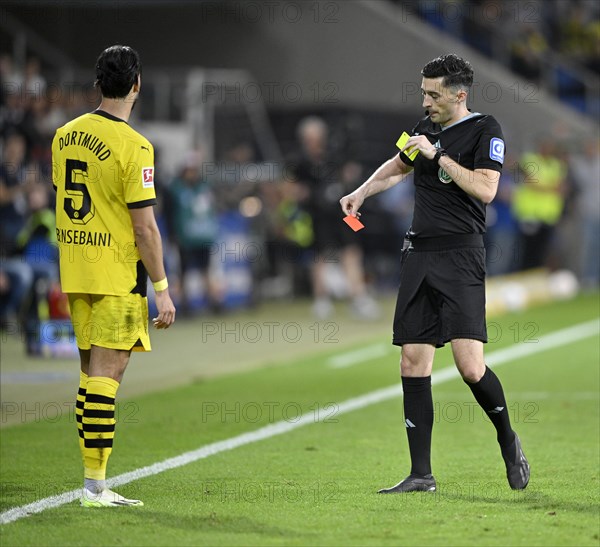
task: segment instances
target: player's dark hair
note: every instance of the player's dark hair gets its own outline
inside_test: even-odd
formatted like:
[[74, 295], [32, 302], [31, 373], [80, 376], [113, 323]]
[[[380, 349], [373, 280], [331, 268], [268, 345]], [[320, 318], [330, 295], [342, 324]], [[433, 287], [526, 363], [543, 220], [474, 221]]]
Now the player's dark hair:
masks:
[[97, 59], [96, 66], [96, 79], [95, 86], [100, 88], [103, 97], [110, 98], [122, 98], [127, 96], [133, 86], [137, 81], [138, 77], [141, 73], [141, 63], [139, 55], [135, 50], [130, 47], [121, 45], [114, 45], [104, 50]]
[[469, 62], [454, 54], [446, 54], [433, 59], [424, 66], [420, 74], [426, 78], [434, 78], [443, 77], [442, 84], [446, 87], [461, 87], [467, 90], [473, 85], [473, 69]]

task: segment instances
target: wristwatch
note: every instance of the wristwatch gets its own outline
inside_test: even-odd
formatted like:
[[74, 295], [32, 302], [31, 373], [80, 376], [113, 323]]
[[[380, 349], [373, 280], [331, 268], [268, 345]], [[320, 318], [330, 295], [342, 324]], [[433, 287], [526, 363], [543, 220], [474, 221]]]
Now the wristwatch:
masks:
[[442, 156], [447, 156], [448, 154], [446, 150], [442, 148], [439, 148], [435, 154], [433, 158], [433, 161], [437, 163]]

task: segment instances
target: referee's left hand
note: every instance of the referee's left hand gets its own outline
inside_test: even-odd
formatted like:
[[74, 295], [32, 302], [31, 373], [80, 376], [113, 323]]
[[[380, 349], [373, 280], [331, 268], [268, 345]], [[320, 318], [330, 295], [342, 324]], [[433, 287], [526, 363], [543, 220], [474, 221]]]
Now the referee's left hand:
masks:
[[427, 159], [432, 160], [437, 150], [426, 137], [427, 136], [421, 135], [410, 137], [401, 152], [408, 154], [415, 152], [417, 149], [421, 154], [421, 155]]

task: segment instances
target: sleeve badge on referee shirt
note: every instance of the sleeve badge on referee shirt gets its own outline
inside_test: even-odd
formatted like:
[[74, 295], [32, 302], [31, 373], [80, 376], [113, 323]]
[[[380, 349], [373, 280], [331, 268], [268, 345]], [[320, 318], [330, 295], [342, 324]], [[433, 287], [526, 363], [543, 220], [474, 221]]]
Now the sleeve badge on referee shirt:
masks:
[[491, 159], [498, 162], [503, 163], [504, 159], [505, 149], [505, 145], [503, 140], [499, 138], [493, 137], [490, 142], [490, 148], [489, 155]]

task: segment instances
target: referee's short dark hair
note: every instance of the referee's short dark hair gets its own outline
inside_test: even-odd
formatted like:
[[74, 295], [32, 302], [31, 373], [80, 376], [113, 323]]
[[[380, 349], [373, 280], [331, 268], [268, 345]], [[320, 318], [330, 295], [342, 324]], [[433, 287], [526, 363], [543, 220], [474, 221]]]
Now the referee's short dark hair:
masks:
[[133, 86], [137, 81], [138, 77], [141, 73], [141, 63], [139, 55], [135, 50], [128, 46], [118, 45], [114, 45], [106, 49], [101, 53], [96, 62], [96, 79], [95, 86], [100, 88], [103, 97], [110, 98], [122, 98], [127, 96]]
[[443, 77], [442, 84], [446, 87], [460, 87], [468, 90], [473, 85], [473, 70], [470, 63], [457, 55], [452, 53], [437, 57], [426, 64], [420, 73], [426, 78], [434, 78]]

